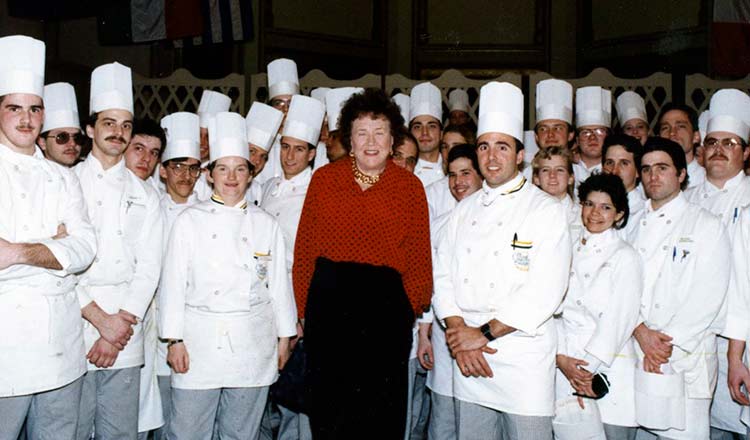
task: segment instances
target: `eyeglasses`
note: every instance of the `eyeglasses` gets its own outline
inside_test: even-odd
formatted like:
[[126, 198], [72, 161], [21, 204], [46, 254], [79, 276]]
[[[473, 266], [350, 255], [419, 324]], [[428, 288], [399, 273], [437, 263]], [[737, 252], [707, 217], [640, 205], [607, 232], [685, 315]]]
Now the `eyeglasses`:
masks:
[[592, 129], [583, 129], [579, 131], [579, 136], [584, 138], [594, 136], [594, 135], [599, 136], [603, 136], [607, 135], [608, 131], [606, 128], [598, 127], [600, 128]]
[[201, 171], [200, 165], [188, 165], [184, 163], [178, 163], [170, 163], [166, 166], [174, 173], [179, 175], [183, 175], [188, 172], [190, 176], [196, 178], [200, 175]]
[[740, 141], [736, 139], [731, 138], [718, 139], [711, 137], [704, 139], [704, 147], [708, 150], [712, 150], [717, 149], [720, 144], [725, 150], [731, 150], [738, 146], [742, 145]]
[[81, 145], [84, 143], [85, 139], [84, 135], [80, 133], [71, 134], [67, 132], [61, 132], [54, 136], [46, 136], [47, 140], [48, 139], [54, 138], [57, 145], [63, 145], [67, 144], [72, 137], [76, 145]]

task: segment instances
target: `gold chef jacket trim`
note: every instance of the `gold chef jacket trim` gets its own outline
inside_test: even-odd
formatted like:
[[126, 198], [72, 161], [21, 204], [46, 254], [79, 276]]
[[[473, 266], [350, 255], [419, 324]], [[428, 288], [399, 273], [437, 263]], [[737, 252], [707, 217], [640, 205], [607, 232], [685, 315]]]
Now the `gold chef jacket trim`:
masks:
[[515, 187], [501, 194], [503, 196], [512, 194], [522, 189], [526, 182], [526, 178], [522, 176], [522, 178], [518, 185]]
[[[216, 194], [212, 194], [211, 198], [209, 199], [214, 202], [221, 205], [225, 205], [224, 201], [220, 196]], [[241, 203], [234, 207], [241, 209], [246, 209], [248, 205], [246, 200], [243, 200]]]

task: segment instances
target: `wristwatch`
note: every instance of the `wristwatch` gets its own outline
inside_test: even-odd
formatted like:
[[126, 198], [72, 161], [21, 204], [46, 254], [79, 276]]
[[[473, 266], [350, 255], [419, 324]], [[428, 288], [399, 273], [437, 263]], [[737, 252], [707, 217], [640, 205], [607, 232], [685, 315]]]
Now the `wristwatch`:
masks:
[[480, 326], [480, 330], [482, 333], [490, 342], [496, 339], [497, 338], [493, 336], [491, 332], [490, 323], [488, 322]]
[[176, 344], [179, 343], [183, 343], [183, 339], [172, 339], [167, 343], [167, 347], [171, 347], [171, 346]]

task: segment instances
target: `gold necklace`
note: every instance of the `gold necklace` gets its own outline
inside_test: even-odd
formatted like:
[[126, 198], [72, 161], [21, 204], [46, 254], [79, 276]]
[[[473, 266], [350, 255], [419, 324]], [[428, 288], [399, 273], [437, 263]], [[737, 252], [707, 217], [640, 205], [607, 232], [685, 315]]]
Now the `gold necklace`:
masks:
[[359, 170], [356, 164], [356, 160], [352, 157], [352, 169], [354, 176], [355, 180], [359, 183], [366, 185], [373, 185], [377, 183], [380, 178], [380, 174], [373, 176], [368, 175]]

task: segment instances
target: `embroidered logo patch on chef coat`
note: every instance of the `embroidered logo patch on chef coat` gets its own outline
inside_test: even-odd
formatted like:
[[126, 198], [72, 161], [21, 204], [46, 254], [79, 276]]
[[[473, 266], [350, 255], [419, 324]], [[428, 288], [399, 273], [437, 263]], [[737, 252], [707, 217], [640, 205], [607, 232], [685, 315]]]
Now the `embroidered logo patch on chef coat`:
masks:
[[268, 274], [268, 264], [271, 260], [271, 255], [270, 250], [268, 253], [264, 253], [254, 252], [254, 258], [256, 261], [256, 274], [260, 280], [265, 280]]
[[513, 250], [512, 256], [514, 265], [515, 265], [516, 269], [523, 271], [528, 271], [530, 260], [529, 254], [530, 250], [533, 246], [533, 242], [527, 241], [519, 240], [517, 234], [515, 234], [511, 243], [511, 247]]

